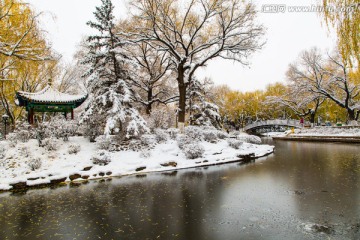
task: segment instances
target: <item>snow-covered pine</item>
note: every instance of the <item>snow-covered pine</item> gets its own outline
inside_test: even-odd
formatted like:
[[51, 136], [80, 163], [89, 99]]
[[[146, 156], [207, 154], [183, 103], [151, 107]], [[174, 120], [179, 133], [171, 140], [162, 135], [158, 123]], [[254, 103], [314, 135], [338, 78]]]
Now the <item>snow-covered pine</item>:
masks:
[[94, 14], [96, 19], [95, 23], [91, 21], [86, 24], [98, 31], [98, 35], [89, 36], [87, 40], [87, 47], [88, 53], [83, 62], [87, 67], [88, 71], [83, 76], [88, 78], [87, 85], [90, 97], [87, 106], [82, 114], [80, 122], [88, 125], [89, 129], [93, 129], [90, 134], [93, 139], [98, 135], [103, 134], [107, 136], [114, 134], [120, 134], [127, 139], [141, 134], [148, 131], [146, 123], [135, 108], [131, 105], [133, 93], [127, 83], [130, 77], [124, 66], [129, 61], [124, 53], [123, 46], [124, 44], [119, 37], [114, 34], [115, 20], [113, 13], [114, 6], [110, 0], [102, 0], [102, 5], [96, 8]]
[[187, 104], [190, 115], [190, 119], [189, 120], [191, 125], [204, 126], [212, 126], [218, 129], [222, 128], [221, 127], [221, 118], [219, 108], [216, 104], [209, 102], [206, 97], [207, 94], [205, 89], [207, 86], [206, 79], [203, 84], [199, 80], [195, 79], [188, 85], [188, 97]]

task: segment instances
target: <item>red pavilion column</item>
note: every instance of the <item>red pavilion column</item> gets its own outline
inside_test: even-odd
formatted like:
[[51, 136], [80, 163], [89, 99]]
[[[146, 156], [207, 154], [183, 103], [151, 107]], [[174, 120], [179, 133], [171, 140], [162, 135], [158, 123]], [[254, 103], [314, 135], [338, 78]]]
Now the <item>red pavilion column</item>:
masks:
[[71, 112], [71, 120], [74, 120], [74, 111], [72, 107]]

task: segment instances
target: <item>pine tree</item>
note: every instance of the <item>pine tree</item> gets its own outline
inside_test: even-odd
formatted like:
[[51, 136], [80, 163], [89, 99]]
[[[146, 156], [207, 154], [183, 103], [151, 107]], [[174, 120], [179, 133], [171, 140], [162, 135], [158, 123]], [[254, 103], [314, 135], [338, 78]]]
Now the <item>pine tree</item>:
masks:
[[81, 122], [87, 124], [93, 138], [102, 133], [106, 135], [115, 134], [123, 134], [124, 137], [129, 138], [136, 136], [148, 130], [146, 123], [135, 108], [133, 108], [131, 104], [133, 93], [127, 83], [130, 77], [124, 66], [130, 61], [126, 57], [123, 50], [124, 43], [121, 40], [114, 32], [115, 24], [115, 19], [113, 13], [114, 6], [110, 0], [102, 0], [102, 5], [96, 8], [94, 14], [96, 19], [95, 23], [91, 21], [86, 24], [98, 31], [98, 35], [89, 36], [87, 40], [87, 45], [88, 53], [83, 62], [87, 66], [88, 70], [84, 75], [88, 80], [88, 87], [90, 98], [88, 104], [82, 116]]
[[187, 91], [188, 95], [187, 96], [187, 104], [189, 112], [190, 118], [190, 125], [211, 126], [219, 129], [222, 127], [221, 123], [221, 119], [219, 111], [219, 107], [215, 104], [208, 101], [209, 93], [206, 91], [207, 85], [211, 84], [208, 79], [205, 79], [203, 83], [198, 80], [199, 79], [194, 78], [189, 85]]

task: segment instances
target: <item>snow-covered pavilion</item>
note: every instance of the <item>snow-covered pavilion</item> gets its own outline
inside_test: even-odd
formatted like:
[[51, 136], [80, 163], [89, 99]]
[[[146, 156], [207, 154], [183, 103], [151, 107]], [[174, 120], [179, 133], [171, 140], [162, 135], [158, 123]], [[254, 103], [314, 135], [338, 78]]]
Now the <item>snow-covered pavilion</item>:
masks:
[[74, 119], [74, 109], [80, 106], [86, 99], [88, 95], [72, 95], [60, 92], [52, 88], [51, 85], [47, 85], [45, 88], [38, 92], [32, 93], [21, 91], [16, 92], [17, 101], [17, 105], [25, 107], [28, 114], [28, 122], [33, 125], [34, 121], [34, 114], [37, 112], [63, 112], [66, 118], [67, 113], [71, 113], [71, 119]]

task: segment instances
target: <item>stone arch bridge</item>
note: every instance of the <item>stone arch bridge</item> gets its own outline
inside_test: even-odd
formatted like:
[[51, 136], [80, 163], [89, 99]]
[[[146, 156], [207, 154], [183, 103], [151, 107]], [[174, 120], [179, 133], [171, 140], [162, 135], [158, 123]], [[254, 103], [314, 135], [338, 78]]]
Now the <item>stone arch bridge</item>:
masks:
[[244, 127], [244, 131], [247, 132], [256, 133], [260, 133], [274, 131], [284, 131], [287, 129], [292, 127], [297, 128], [302, 128], [303, 126], [301, 125], [299, 120], [289, 119], [281, 120], [283, 119], [274, 119], [276, 120], [271, 120], [257, 121], [247, 125]]

